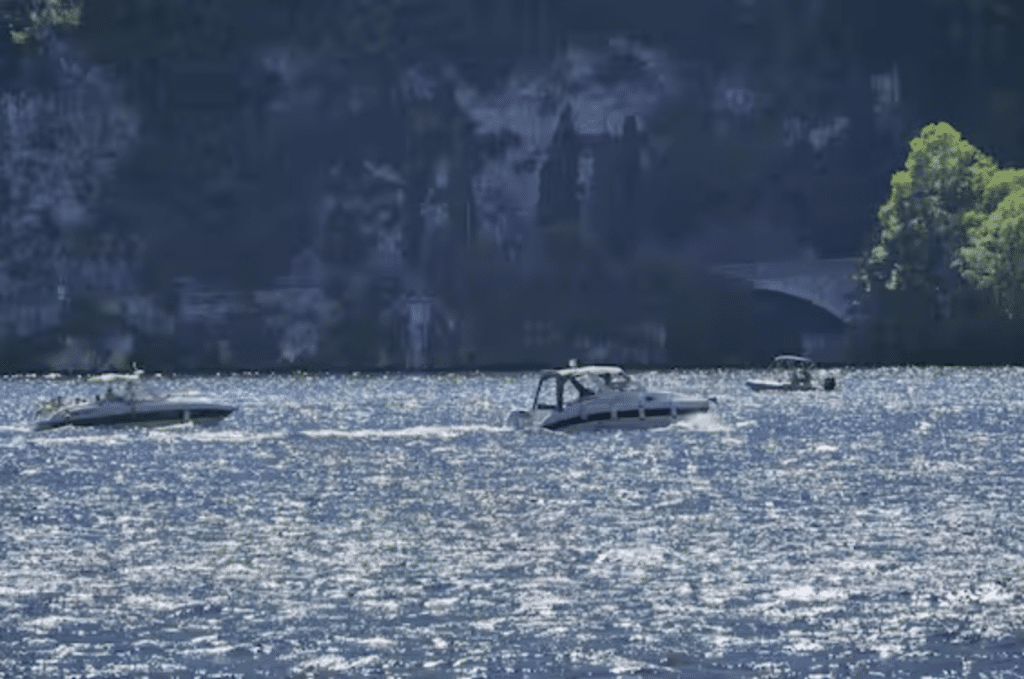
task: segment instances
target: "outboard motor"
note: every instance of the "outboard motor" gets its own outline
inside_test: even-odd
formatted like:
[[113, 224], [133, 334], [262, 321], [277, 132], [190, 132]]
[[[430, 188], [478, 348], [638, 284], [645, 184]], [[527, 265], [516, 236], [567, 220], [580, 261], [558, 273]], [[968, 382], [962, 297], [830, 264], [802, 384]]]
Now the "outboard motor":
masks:
[[823, 380], [822, 384], [824, 391], [832, 391], [836, 388], [837, 384], [836, 378], [832, 376], [826, 376]]

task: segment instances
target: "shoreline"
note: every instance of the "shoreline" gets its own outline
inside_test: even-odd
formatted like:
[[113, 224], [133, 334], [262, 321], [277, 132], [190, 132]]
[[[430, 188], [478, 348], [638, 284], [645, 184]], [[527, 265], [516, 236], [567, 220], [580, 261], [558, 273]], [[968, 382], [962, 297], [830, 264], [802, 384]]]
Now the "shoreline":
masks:
[[[176, 370], [162, 370], [158, 368], [143, 371], [145, 375], [152, 377], [187, 378], [245, 376], [298, 376], [307, 377], [358, 376], [465, 375], [492, 375], [534, 373], [553, 367], [549, 364], [525, 364], [521, 365], [504, 365], [413, 369], [392, 367], [386, 368], [322, 368], [274, 366], [263, 368]], [[919, 369], [943, 368], [978, 369], [1023, 368], [1023, 361], [1019, 363], [993, 362], [989, 363], [872, 363], [867, 362], [821, 363], [816, 366], [823, 371], [849, 370], [902, 369], [914, 368]], [[631, 373], [684, 371], [699, 372], [728, 371], [755, 371], [767, 369], [765, 365], [643, 365], [608, 362], [622, 367]], [[130, 368], [94, 370], [0, 372], [0, 378], [34, 378], [65, 379], [84, 378], [104, 373], [127, 372]], [[591, 364], [607, 364], [602, 361]]]

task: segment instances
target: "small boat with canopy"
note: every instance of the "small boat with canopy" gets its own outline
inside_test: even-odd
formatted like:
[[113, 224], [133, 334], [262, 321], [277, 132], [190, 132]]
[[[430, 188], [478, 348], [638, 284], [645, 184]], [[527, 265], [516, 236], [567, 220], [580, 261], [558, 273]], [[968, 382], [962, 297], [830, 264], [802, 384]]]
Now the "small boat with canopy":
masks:
[[761, 378], [753, 378], [746, 381], [747, 386], [756, 391], [809, 391], [817, 389], [828, 391], [834, 390], [837, 385], [836, 378], [830, 375], [820, 378], [817, 374], [817, 367], [811, 359], [795, 355], [781, 355], [774, 358], [768, 369], [768, 376]]

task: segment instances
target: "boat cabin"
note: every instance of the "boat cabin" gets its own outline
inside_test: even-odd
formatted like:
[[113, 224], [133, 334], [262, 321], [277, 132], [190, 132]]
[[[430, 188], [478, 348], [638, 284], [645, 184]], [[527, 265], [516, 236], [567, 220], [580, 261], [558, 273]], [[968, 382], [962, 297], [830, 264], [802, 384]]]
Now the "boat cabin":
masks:
[[105, 373], [89, 377], [87, 381], [91, 383], [107, 384], [104, 394], [95, 394], [95, 400], [120, 401], [131, 401], [137, 399], [137, 392], [140, 388], [141, 382], [141, 370], [133, 373]]
[[588, 398], [599, 392], [608, 390], [621, 391], [641, 390], [642, 385], [617, 366], [584, 366], [542, 371], [533, 403], [533, 410], [548, 410], [561, 411], [568, 404]]
[[804, 357], [795, 355], [781, 355], [774, 358], [770, 366], [770, 370], [777, 371], [782, 371], [788, 373], [791, 384], [798, 386], [811, 386], [813, 374], [816, 367], [813, 361]]

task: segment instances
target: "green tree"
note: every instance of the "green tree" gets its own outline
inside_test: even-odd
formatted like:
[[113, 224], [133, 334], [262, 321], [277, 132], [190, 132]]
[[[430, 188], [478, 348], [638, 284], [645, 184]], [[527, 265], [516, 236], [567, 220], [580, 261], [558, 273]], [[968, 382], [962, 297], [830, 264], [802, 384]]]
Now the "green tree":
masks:
[[995, 207], [970, 229], [968, 245], [963, 249], [960, 259], [964, 277], [980, 290], [990, 296], [998, 309], [1010, 319], [1017, 321], [1024, 317], [1024, 170], [1005, 170], [996, 174], [1001, 176], [988, 193], [1002, 196]]
[[910, 151], [904, 169], [892, 175], [890, 198], [878, 210], [879, 228], [876, 243], [863, 262], [858, 277], [873, 304], [874, 319], [882, 325], [885, 344], [896, 344], [909, 352], [935, 347], [937, 341], [948, 338], [952, 321], [968, 299], [969, 287], [962, 274], [961, 251], [968, 244], [968, 230], [983, 221], [986, 190], [997, 171], [995, 162], [967, 141], [949, 123], [928, 124], [910, 143]]

